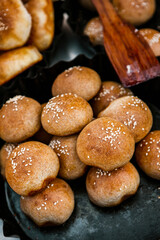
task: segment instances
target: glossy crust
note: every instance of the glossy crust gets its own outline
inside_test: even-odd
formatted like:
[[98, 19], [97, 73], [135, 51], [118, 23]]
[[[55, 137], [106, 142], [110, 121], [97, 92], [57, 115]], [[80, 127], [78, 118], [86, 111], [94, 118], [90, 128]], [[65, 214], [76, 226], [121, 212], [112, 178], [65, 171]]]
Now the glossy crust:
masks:
[[93, 45], [103, 45], [103, 27], [99, 17], [94, 17], [96, 18], [92, 18], [86, 25], [83, 31], [84, 35], [88, 36], [90, 40]]
[[57, 156], [55, 152], [48, 146], [42, 143], [38, 142], [31, 141], [27, 142], [21, 144], [13, 150], [8, 161], [7, 160], [5, 172], [7, 181], [10, 186], [17, 194], [25, 196], [31, 195], [47, 186], [48, 182], [55, 178], [57, 176], [59, 169], [59, 161]]
[[148, 21], [153, 15], [155, 11], [156, 5], [156, 4], [155, 0], [113, 0], [113, 4], [119, 15], [125, 20], [130, 23], [134, 25], [140, 25]]
[[31, 17], [20, 0], [1, 0], [0, 3], [0, 50], [8, 50], [22, 46], [26, 43], [29, 37], [32, 23], [31, 22]]
[[28, 11], [31, 15], [32, 19], [32, 25], [31, 34], [29, 40], [29, 44], [36, 46], [40, 51], [46, 50], [51, 44], [53, 40], [54, 34], [54, 11], [53, 7], [52, 0], [29, 0], [27, 4], [25, 5]]
[[91, 105], [95, 116], [97, 116], [99, 112], [100, 112], [103, 110], [114, 100], [124, 96], [129, 96], [133, 95], [132, 91], [130, 89], [126, 88], [125, 88], [120, 84], [116, 82], [110, 81], [104, 81], [106, 82], [102, 82], [102, 85], [100, 90], [96, 96], [91, 100]]
[[101, 86], [101, 81], [100, 77], [97, 72], [89, 68], [81, 66], [75, 66], [66, 70], [57, 76], [57, 77], [53, 83], [52, 88], [52, 95], [55, 96], [59, 94], [68, 93], [73, 93], [87, 100], [87, 101], [94, 97], [97, 93], [99, 90]]
[[155, 55], [156, 56], [160, 56], [160, 32], [154, 29], [144, 28], [146, 29], [140, 29], [139, 31], [140, 33], [145, 39], [146, 40], [153, 51]]
[[156, 179], [160, 180], [160, 131], [157, 130], [157, 131], [150, 132], [136, 147], [136, 148], [135, 154], [136, 160], [140, 168], [149, 176]]
[[6, 52], [0, 55], [0, 85], [1, 85], [7, 82], [25, 70], [38, 62], [42, 60], [42, 56], [39, 52], [36, 47], [32, 46], [28, 46], [24, 47]]
[[21, 197], [20, 201], [20, 205], [23, 212], [29, 217], [39, 226], [54, 225], [58, 225], [62, 224], [68, 220], [68, 219], [71, 215], [74, 209], [74, 195], [72, 190], [68, 184], [64, 181], [60, 179], [57, 178], [51, 182], [44, 190], [37, 194], [33, 196], [23, 197]]
[[77, 152], [79, 157], [81, 161], [87, 165], [98, 167], [106, 171], [109, 171], [122, 166], [129, 162], [133, 155], [135, 146], [135, 142], [133, 137], [131, 133], [127, 127], [118, 121], [110, 118], [104, 117], [105, 118], [100, 118], [93, 121], [86, 126], [81, 132], [78, 137], [77, 142]]
[[17, 147], [18, 144], [14, 143], [5, 143], [2, 147], [0, 151], [0, 162], [1, 174], [3, 177], [4, 179], [5, 177], [5, 169], [6, 163], [10, 156], [14, 148]]
[[82, 98], [77, 96], [77, 95], [69, 93], [67, 94], [68, 93], [59, 95], [56, 96], [49, 100], [49, 101], [43, 109], [41, 119], [42, 125], [43, 127], [48, 133], [59, 136], [65, 136], [73, 134], [78, 132], [86, 125], [92, 120], [93, 114], [91, 107], [87, 101]]
[[148, 106], [141, 100], [137, 97], [129, 96], [128, 96], [117, 99], [110, 103], [110, 105], [97, 115], [99, 116], [97, 117], [111, 117], [121, 122], [127, 126], [130, 130], [132, 133], [134, 137], [136, 142], [138, 142], [146, 136], [150, 130], [152, 126], [153, 121], [152, 114]]
[[41, 106], [37, 101], [31, 98], [26, 97], [24, 96], [18, 95], [12, 98], [11, 98], [4, 104], [0, 110], [0, 136], [4, 141], [11, 142], [20, 142], [32, 136], [39, 130], [40, 126], [41, 110], [42, 112]]
[[56, 153], [59, 158], [60, 162], [60, 165], [59, 176], [65, 179], [70, 180], [76, 179], [80, 177], [86, 172], [87, 166], [83, 163], [80, 160], [77, 154], [76, 149], [76, 144], [78, 135], [71, 135], [73, 136], [59, 137], [53, 136], [53, 137], [49, 145]]
[[101, 207], [112, 207], [118, 205], [123, 201], [132, 195], [134, 195], [137, 191], [140, 181], [140, 177], [135, 167], [130, 163], [129, 163], [124, 166], [118, 169], [116, 169], [110, 172], [107, 172], [100, 169], [94, 167], [89, 170], [86, 181], [86, 186], [89, 198], [95, 204]]

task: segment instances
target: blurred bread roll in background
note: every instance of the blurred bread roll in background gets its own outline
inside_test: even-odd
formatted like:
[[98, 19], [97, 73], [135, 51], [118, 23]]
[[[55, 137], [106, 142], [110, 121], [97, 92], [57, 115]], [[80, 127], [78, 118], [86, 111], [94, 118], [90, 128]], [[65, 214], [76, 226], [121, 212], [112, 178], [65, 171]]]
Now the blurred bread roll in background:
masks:
[[1, 85], [7, 82], [25, 70], [38, 62], [42, 60], [43, 57], [37, 49], [36, 47], [32, 46], [26, 46], [24, 47], [23, 47], [6, 52], [1, 54], [0, 57], [0, 85]]
[[41, 51], [46, 50], [51, 45], [54, 35], [54, 12], [52, 0], [29, 0], [25, 5], [32, 18], [32, 27], [31, 32], [28, 43], [35, 46]]
[[113, 5], [114, 7], [117, 11], [121, 18], [130, 23], [134, 25], [139, 25], [143, 24], [149, 20], [153, 15], [155, 13], [156, 5], [156, 1], [154, 0], [113, 0]]
[[31, 21], [31, 17], [30, 15], [21, 1], [22, 0], [1, 0], [0, 3], [0, 50], [8, 50], [22, 46], [26, 43], [29, 37], [31, 29], [32, 22]]
[[154, 29], [146, 28], [142, 29], [139, 30], [140, 33], [145, 39], [148, 43], [155, 55], [156, 56], [160, 56], [160, 32]]

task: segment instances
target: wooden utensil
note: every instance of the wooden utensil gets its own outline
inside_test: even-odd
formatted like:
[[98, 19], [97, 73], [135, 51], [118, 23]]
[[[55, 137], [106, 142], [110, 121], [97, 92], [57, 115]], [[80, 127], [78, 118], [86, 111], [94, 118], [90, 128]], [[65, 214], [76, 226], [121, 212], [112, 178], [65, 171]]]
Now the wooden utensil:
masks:
[[148, 44], [135, 28], [124, 21], [117, 14], [109, 0], [92, 0], [92, 1], [96, 8], [102, 21], [104, 34], [104, 46], [107, 54], [123, 85], [126, 87], [132, 86], [148, 80], [156, 77], [160, 75], [160, 66], [159, 62], [152, 51]]

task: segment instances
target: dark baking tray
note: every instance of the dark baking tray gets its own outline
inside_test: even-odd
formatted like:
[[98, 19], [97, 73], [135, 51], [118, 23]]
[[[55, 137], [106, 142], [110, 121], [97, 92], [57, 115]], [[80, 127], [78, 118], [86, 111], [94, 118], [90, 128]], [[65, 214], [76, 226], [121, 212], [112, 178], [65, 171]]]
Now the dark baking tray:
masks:
[[[89, 201], [85, 188], [85, 176], [75, 181], [69, 183], [74, 191], [76, 203], [75, 209], [71, 217], [66, 223], [59, 227], [39, 228], [22, 213], [19, 207], [19, 196], [13, 192], [0, 176], [0, 185], [1, 189], [0, 200], [0, 216], [4, 221], [4, 236], [18, 235], [23, 240], [33, 239], [38, 240], [51, 240], [64, 239], [69, 240], [74, 238], [80, 240], [100, 239], [103, 240], [131, 239], [154, 240], [160, 239], [160, 229], [159, 225], [160, 211], [160, 200], [158, 197], [160, 194], [159, 185], [159, 181], [151, 179], [141, 172], [141, 170], [137, 167], [133, 157], [132, 161], [140, 173], [141, 181], [137, 194], [124, 202], [120, 206], [113, 208], [105, 209], [97, 207]], [[100, 75], [103, 81], [110, 80], [115, 81], [119, 81], [117, 76], [102, 48], [94, 48], [84, 37], [69, 30], [61, 29], [63, 11], [67, 11], [67, 7], [70, 1], [65, 1], [63, 5], [57, 2], [57, 11], [60, 15], [57, 21], [58, 25], [54, 41], [50, 49], [43, 53], [44, 57], [43, 61], [12, 80], [8, 83], [0, 87], [0, 106], [10, 97], [20, 94], [35, 98], [41, 103], [48, 101], [51, 97], [51, 87], [56, 76], [64, 70], [75, 65], [81, 65], [90, 67], [96, 70]], [[154, 124], [153, 129], [160, 129], [160, 99], [159, 95], [160, 89], [160, 77], [134, 87], [131, 89], [135, 94], [148, 103], [152, 111], [154, 118]], [[73, 46], [79, 50], [84, 55], [80, 55], [72, 60], [72, 54]], [[70, 22], [74, 22], [74, 18], [70, 15]], [[154, 28], [157, 28], [158, 24], [156, 20]], [[82, 43], [83, 49], [79, 48]], [[1, 146], [4, 141], [0, 141]], [[160, 10], [159, 4], [157, 10]]]

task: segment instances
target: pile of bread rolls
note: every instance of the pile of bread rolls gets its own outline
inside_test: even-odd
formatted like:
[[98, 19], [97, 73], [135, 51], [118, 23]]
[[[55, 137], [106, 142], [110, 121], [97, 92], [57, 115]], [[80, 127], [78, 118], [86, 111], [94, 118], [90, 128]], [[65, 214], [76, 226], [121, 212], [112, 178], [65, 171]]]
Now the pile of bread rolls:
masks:
[[28, 0], [27, 3], [24, 3], [20, 0], [1, 0], [0, 9], [0, 49], [1, 53], [0, 58], [0, 85], [5, 83], [25, 70], [36, 63], [42, 60], [43, 57], [40, 51], [46, 50], [51, 44], [53, 40], [54, 34], [54, 11], [53, 7], [52, 0]]
[[17, 194], [21, 195], [20, 204], [22, 211], [34, 221], [39, 226], [63, 224], [70, 217], [74, 209], [74, 194], [70, 187], [66, 181], [76, 179], [82, 176], [86, 173], [86, 189], [90, 200], [95, 204], [102, 207], [109, 207], [117, 205], [130, 196], [136, 193], [140, 182], [140, 177], [138, 172], [130, 161], [135, 151], [137, 162], [145, 173], [154, 178], [160, 179], [160, 131], [150, 132], [153, 120], [151, 112], [148, 106], [140, 99], [134, 96], [130, 90], [125, 88], [119, 83], [111, 81], [102, 82], [98, 73], [92, 69], [81, 66], [74, 66], [61, 73], [54, 81], [51, 89], [53, 97], [46, 103], [42, 105], [33, 99], [23, 96], [16, 96], [10, 99], [4, 104], [0, 110], [0, 137], [6, 142], [0, 152], [1, 173], [11, 187]]

